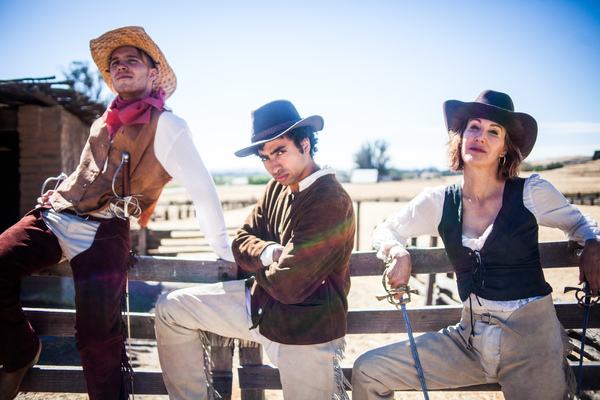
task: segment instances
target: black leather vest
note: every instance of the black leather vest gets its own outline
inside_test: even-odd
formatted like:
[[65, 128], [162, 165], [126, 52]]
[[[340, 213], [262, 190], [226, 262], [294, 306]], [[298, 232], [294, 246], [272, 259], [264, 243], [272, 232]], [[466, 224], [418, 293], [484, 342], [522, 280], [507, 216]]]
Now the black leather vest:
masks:
[[446, 191], [442, 219], [437, 229], [445, 245], [446, 251], [456, 273], [459, 293], [462, 301], [466, 300], [471, 293], [488, 300], [505, 301], [546, 295], [552, 292], [551, 286], [545, 281], [539, 257], [538, 240], [538, 226], [535, 216], [523, 205], [523, 189], [525, 180], [521, 178], [507, 180], [504, 189], [502, 206], [494, 222], [493, 229], [479, 252], [462, 245], [462, 189], [459, 183], [447, 187]]

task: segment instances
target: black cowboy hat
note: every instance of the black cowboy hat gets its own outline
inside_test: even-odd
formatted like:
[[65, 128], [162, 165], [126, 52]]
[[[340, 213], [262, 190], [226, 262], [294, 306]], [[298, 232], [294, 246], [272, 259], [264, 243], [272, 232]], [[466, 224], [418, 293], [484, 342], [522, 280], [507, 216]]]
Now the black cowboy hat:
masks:
[[537, 136], [537, 123], [535, 119], [528, 114], [522, 113], [514, 112], [514, 105], [511, 99], [507, 94], [490, 90], [486, 90], [481, 93], [474, 102], [463, 102], [456, 100], [449, 100], [444, 102], [443, 106], [446, 128], [449, 134], [452, 131], [456, 133], [459, 126], [466, 120], [473, 118], [481, 118], [491, 120], [507, 128], [512, 142], [520, 149], [523, 159], [529, 155], [535, 143]]
[[251, 145], [240, 150], [234, 153], [238, 157], [245, 157], [256, 153], [257, 148], [268, 142], [273, 140], [296, 128], [307, 126], [311, 126], [315, 132], [319, 131], [323, 129], [324, 122], [322, 117], [317, 115], [305, 118], [301, 118], [292, 103], [286, 100], [278, 100], [269, 103], [252, 112], [251, 116], [252, 120]]

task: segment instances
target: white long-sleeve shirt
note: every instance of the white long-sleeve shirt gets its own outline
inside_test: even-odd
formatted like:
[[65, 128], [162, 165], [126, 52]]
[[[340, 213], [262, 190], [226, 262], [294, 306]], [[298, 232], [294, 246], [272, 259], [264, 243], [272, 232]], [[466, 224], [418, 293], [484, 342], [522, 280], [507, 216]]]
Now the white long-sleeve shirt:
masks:
[[193, 200], [200, 229], [204, 234], [213, 251], [220, 257], [229, 261], [234, 261], [230, 243], [225, 224], [221, 206], [212, 177], [206, 168], [195, 145], [190, 131], [186, 122], [171, 112], [163, 112], [158, 121], [154, 144], [155, 156], [168, 173], [187, 190]]
[[[587, 239], [600, 238], [600, 230], [595, 220], [588, 215], [583, 215], [578, 208], [570, 204], [558, 190], [547, 181], [540, 178], [536, 173], [526, 179], [523, 192], [523, 201], [525, 206], [535, 217], [539, 225], [548, 227], [562, 229], [567, 239], [576, 241], [582, 245]], [[425, 235], [438, 235], [438, 227], [442, 217], [443, 207], [445, 196], [445, 186], [439, 186], [432, 188], [427, 188], [412, 200], [398, 212], [393, 214], [382, 223], [378, 225], [373, 234], [372, 241], [374, 248], [378, 251], [377, 256], [382, 259], [386, 258], [381, 250], [385, 244], [399, 244], [405, 247], [409, 238]], [[463, 236], [463, 245], [475, 250], [480, 250], [494, 225], [490, 225], [482, 236], [478, 238], [468, 238]]]

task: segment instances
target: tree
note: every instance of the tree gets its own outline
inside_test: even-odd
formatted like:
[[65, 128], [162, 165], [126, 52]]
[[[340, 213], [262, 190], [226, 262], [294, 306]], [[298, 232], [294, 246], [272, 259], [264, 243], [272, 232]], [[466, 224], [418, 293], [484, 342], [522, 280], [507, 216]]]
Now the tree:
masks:
[[66, 79], [73, 81], [73, 89], [85, 95], [92, 101], [99, 103], [108, 103], [107, 97], [103, 95], [104, 85], [104, 81], [100, 72], [95, 69], [90, 69], [87, 61], [72, 61], [69, 65], [68, 70], [63, 70], [63, 73]]
[[385, 176], [389, 170], [387, 165], [390, 160], [390, 158], [387, 153], [390, 144], [384, 140], [376, 140], [372, 143], [368, 142], [363, 143], [360, 150], [354, 155], [354, 161], [359, 168], [373, 168], [378, 170], [379, 176]]

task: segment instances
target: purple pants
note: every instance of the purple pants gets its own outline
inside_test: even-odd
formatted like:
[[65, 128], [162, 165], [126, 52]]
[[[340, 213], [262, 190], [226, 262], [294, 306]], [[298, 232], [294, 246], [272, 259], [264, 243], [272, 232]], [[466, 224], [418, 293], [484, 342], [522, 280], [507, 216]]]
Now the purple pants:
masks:
[[[114, 218], [100, 224], [93, 242], [90, 248], [74, 257], [71, 261], [75, 290], [77, 347], [81, 357], [83, 370], [90, 400], [116, 400], [127, 397], [127, 392], [124, 388], [124, 376], [121, 363], [127, 364], [124, 348], [124, 328], [121, 316], [121, 308], [127, 277], [127, 267], [131, 245], [128, 221]], [[0, 235], [0, 363], [7, 372], [13, 372], [28, 364], [37, 352], [38, 340], [22, 309], [19, 296], [21, 279], [55, 264], [60, 261], [62, 251], [57, 239], [43, 221], [39, 210], [32, 210], [17, 223]]]

